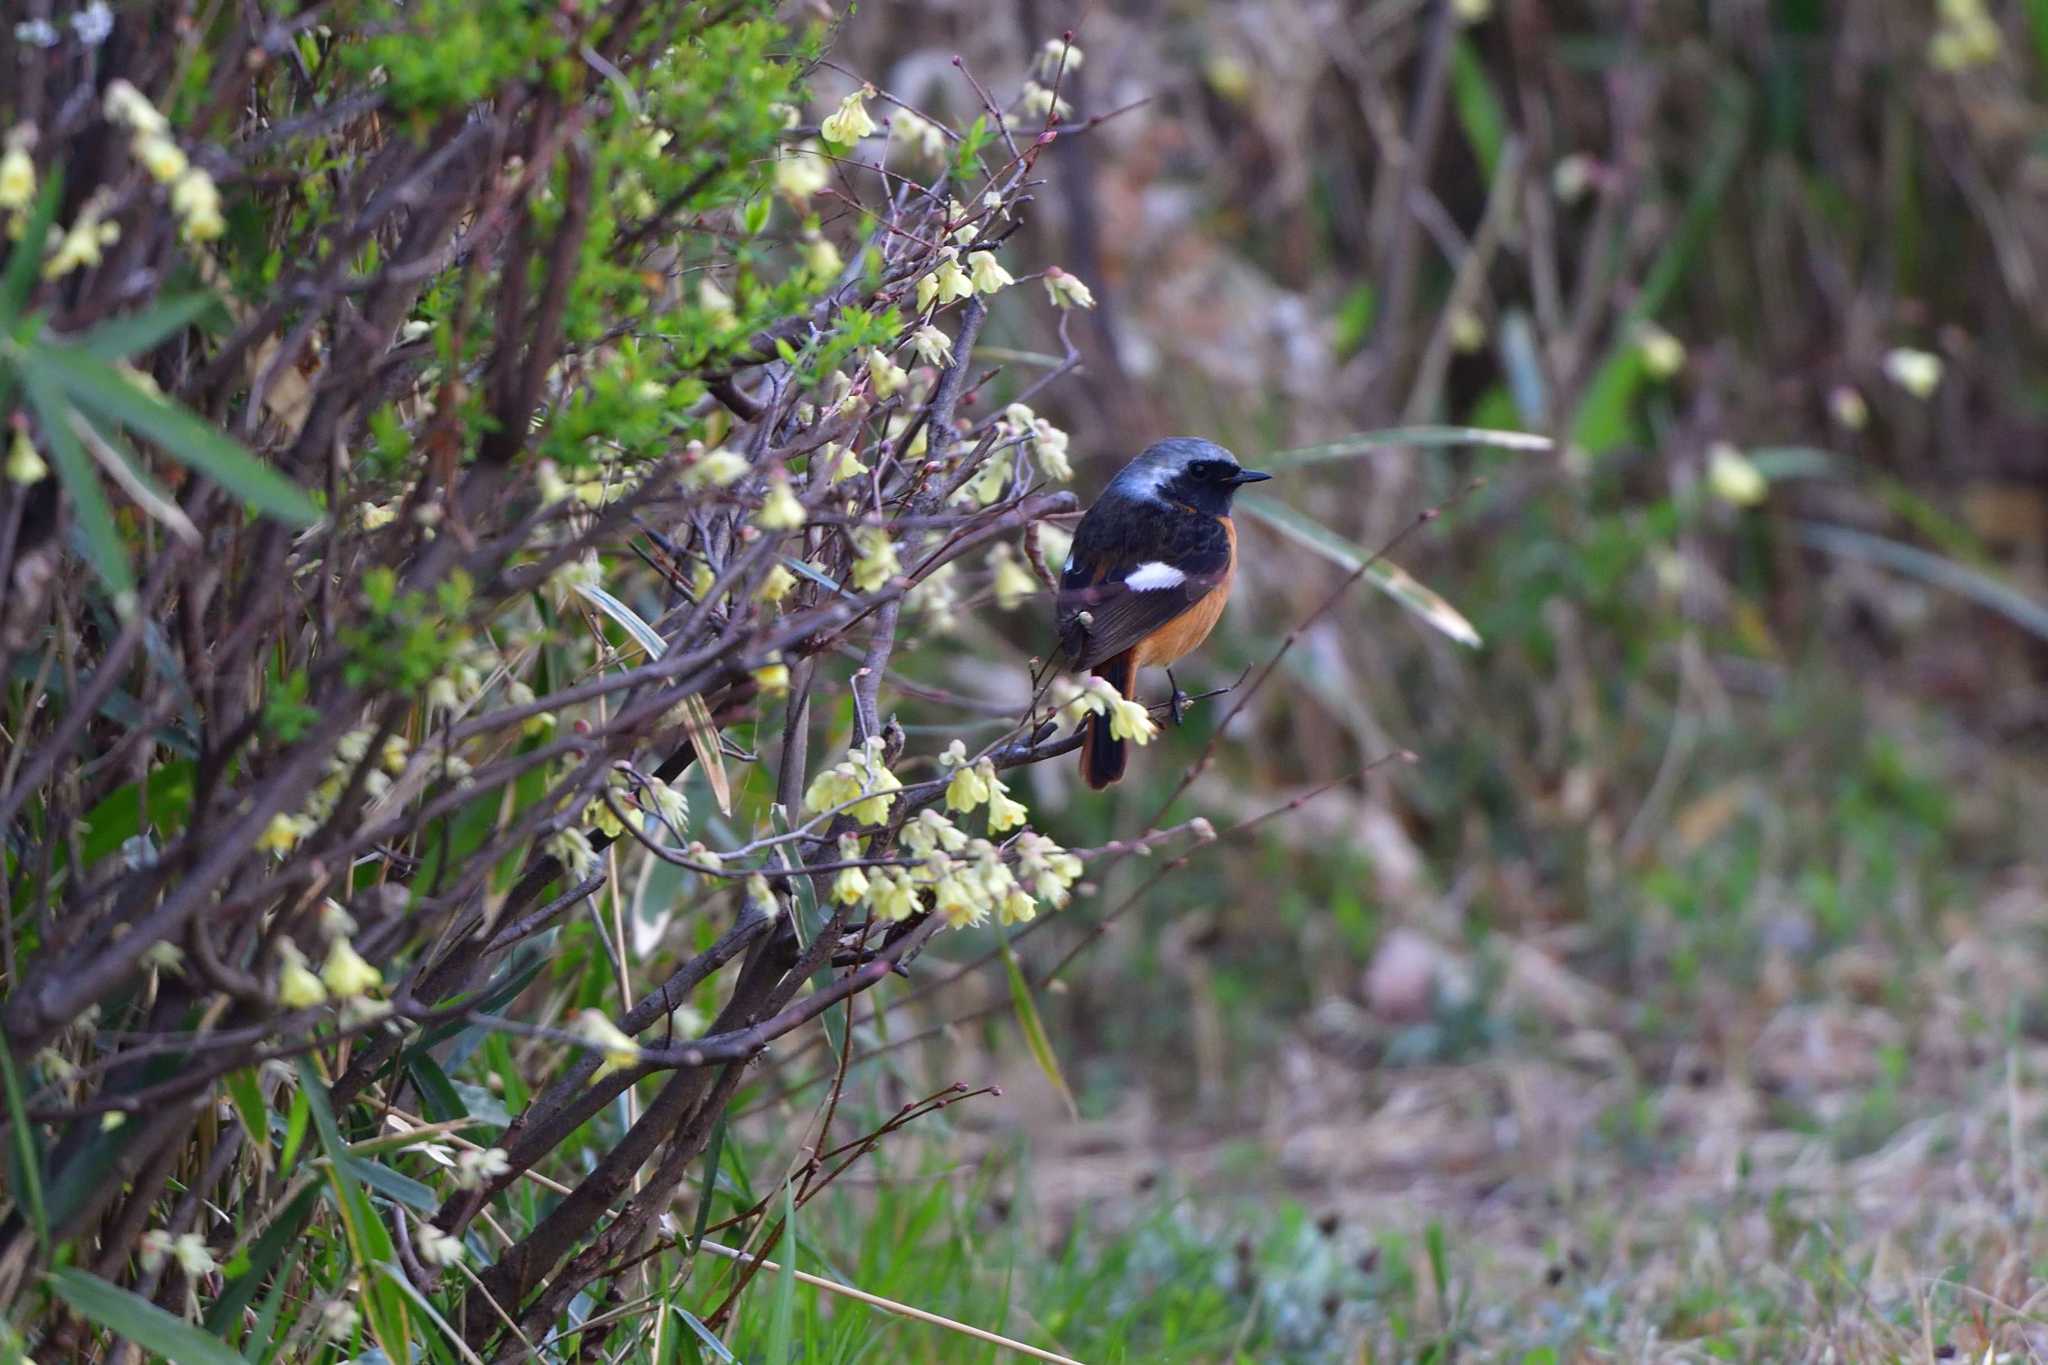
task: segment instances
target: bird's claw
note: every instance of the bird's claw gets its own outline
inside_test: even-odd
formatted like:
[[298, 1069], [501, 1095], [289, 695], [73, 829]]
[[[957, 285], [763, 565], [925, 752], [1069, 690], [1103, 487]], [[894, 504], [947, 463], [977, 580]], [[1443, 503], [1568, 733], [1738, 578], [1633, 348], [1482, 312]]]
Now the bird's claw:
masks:
[[1193, 704], [1193, 699], [1181, 689], [1169, 668], [1167, 674], [1171, 690], [1169, 701], [1170, 714], [1173, 724], [1177, 727], [1182, 726], [1186, 714]]

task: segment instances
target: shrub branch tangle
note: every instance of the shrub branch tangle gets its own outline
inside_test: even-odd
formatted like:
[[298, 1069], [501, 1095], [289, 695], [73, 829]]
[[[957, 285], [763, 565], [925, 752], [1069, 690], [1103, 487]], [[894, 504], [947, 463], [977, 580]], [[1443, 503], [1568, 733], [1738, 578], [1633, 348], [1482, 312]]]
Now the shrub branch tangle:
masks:
[[[1018, 599], [1045, 577], [1037, 523], [1069, 509], [1063, 435], [1022, 407], [965, 419], [987, 307], [1024, 303], [998, 252], [1026, 207], [1053, 115], [988, 108], [969, 129], [943, 128], [865, 88], [810, 116], [811, 45], [754, 4], [359, 3], [222, 10], [163, 2], [0, 34], [6, 251], [0, 391], [10, 457], [0, 489], [0, 647], [7, 679], [1, 797], [11, 1211], [0, 1239], [0, 1300], [53, 1357], [138, 1321], [105, 1281], [233, 1340], [258, 1330], [336, 1350], [453, 1349], [416, 1305], [430, 1301], [475, 1352], [514, 1359], [557, 1330], [572, 1302], [645, 1253], [758, 1050], [880, 980], [939, 931], [1062, 905], [1080, 862], [1032, 830], [999, 774], [1070, 748], [1042, 706], [976, 750], [914, 756], [932, 777], [897, 779], [905, 743], [884, 702], [895, 646], [965, 600]], [[391, 1120], [483, 1121], [449, 1072], [477, 1051], [553, 1072], [440, 1190], [363, 1154]], [[559, 1199], [490, 1244], [478, 1232], [523, 1180], [623, 1094], [634, 1118]], [[664, 951], [636, 962], [622, 882], [657, 867], [678, 890]], [[544, 969], [583, 918], [612, 970], [563, 987]], [[309, 1227], [345, 1242], [352, 1279], [316, 1283], [293, 1248]], [[818, 747], [851, 663], [851, 752]], [[694, 772], [723, 811], [692, 812], [679, 787]], [[1066, 275], [1034, 307], [1087, 302]], [[707, 1027], [690, 1005], [701, 986], [719, 995]], [[544, 996], [546, 1026], [509, 1018]]]

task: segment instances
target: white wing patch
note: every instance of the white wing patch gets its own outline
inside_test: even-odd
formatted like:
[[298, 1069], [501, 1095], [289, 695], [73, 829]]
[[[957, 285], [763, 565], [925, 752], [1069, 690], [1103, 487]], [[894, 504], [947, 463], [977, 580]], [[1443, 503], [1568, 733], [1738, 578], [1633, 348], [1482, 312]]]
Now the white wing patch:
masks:
[[1151, 561], [1138, 565], [1125, 579], [1125, 586], [1134, 591], [1158, 591], [1178, 587], [1186, 581], [1186, 575], [1177, 568], [1160, 561]]

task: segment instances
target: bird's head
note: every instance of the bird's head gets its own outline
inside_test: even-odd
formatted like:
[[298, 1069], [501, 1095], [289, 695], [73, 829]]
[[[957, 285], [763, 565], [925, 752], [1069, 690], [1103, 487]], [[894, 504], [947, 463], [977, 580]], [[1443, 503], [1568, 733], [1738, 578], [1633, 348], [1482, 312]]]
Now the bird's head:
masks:
[[1112, 489], [1127, 496], [1170, 504], [1178, 503], [1218, 515], [1228, 514], [1235, 491], [1244, 485], [1269, 479], [1271, 474], [1244, 469], [1230, 451], [1208, 440], [1179, 437], [1156, 442], [1131, 461], [1112, 481]]

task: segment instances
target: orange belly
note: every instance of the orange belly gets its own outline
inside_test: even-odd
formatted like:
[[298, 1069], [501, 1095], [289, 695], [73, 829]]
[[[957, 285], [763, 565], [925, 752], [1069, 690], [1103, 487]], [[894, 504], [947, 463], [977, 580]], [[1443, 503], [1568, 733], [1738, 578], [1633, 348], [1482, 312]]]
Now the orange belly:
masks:
[[1199, 646], [1209, 636], [1220, 617], [1229, 597], [1235, 573], [1236, 536], [1231, 519], [1220, 518], [1230, 543], [1230, 562], [1221, 582], [1206, 596], [1135, 646], [1132, 653], [1137, 667], [1169, 667]]

